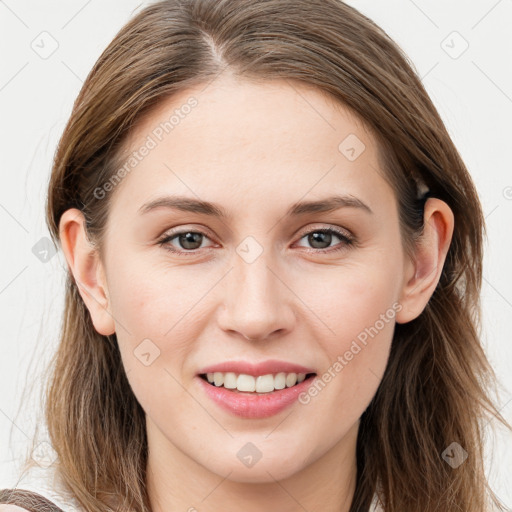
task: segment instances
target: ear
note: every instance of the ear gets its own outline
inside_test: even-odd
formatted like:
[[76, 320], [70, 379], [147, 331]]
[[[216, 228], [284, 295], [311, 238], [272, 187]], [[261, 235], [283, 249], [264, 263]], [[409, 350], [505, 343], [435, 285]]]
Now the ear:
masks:
[[454, 224], [454, 215], [449, 206], [443, 201], [437, 198], [428, 198], [425, 204], [424, 213], [424, 230], [416, 245], [414, 260], [408, 258], [405, 265], [404, 280], [399, 301], [403, 308], [396, 315], [396, 323], [406, 323], [416, 318], [421, 314], [434, 292], [439, 281], [453, 234]]
[[113, 318], [109, 310], [109, 300], [105, 274], [98, 250], [86, 237], [85, 220], [83, 213], [75, 207], [67, 210], [62, 214], [59, 224], [59, 233], [61, 244], [69, 269], [73, 276], [82, 298], [90, 313], [96, 331], [103, 335], [112, 335], [115, 331], [115, 326]]

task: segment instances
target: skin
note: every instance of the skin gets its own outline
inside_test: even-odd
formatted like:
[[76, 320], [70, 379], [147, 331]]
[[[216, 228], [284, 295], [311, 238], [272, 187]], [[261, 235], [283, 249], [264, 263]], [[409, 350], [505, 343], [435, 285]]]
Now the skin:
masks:
[[[386, 368], [395, 322], [406, 323], [421, 314], [437, 285], [453, 232], [453, 214], [445, 202], [430, 197], [425, 206], [425, 230], [413, 260], [406, 257], [401, 243], [396, 198], [379, 167], [376, 142], [358, 119], [314, 89], [284, 81], [250, 82], [225, 74], [211, 84], [188, 89], [160, 104], [130, 135], [126, 148], [135, 151], [159, 123], [194, 95], [199, 104], [115, 187], [102, 254], [85, 239], [83, 215], [72, 208], [61, 217], [60, 230], [63, 251], [98, 333], [116, 335], [131, 387], [146, 413], [149, 449], [148, 486], [153, 510], [250, 511], [349, 510], [355, 487], [356, 464], [355, 449], [360, 417], [374, 396]], [[304, 364], [323, 376], [365, 328], [373, 325], [394, 303], [398, 311], [307, 405], [297, 402], [272, 418], [245, 420], [221, 409], [204, 394], [195, 375], [203, 366], [231, 359], [258, 361], [273, 358]], [[146, 202], [170, 193], [210, 201], [226, 209], [230, 216], [223, 220], [206, 215], [161, 208], [142, 215], [138, 210]], [[352, 207], [288, 218], [283, 215], [298, 200], [320, 200], [335, 193], [353, 195], [370, 207], [374, 214]], [[160, 236], [175, 228], [204, 233], [190, 254], [176, 255], [157, 243]], [[321, 245], [306, 234], [333, 226], [354, 237], [356, 243], [349, 245], [335, 235]], [[352, 162], [337, 147], [350, 134], [355, 134], [367, 148]], [[253, 263], [246, 262], [235, 249], [250, 235], [264, 250]], [[144, 339], [150, 339], [161, 354], [147, 367], [133, 353]], [[236, 453], [250, 441], [263, 455], [251, 468], [241, 463]], [[190, 252], [177, 237], [166, 246]]]

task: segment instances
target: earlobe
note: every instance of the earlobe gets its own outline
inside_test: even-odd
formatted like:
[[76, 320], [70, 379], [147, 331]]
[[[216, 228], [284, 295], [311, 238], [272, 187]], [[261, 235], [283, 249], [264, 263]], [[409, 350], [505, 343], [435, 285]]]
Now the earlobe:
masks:
[[86, 238], [85, 219], [83, 213], [75, 207], [67, 210], [62, 214], [59, 224], [59, 235], [63, 252], [69, 268], [83, 300], [90, 313], [96, 331], [103, 335], [112, 335], [115, 331], [115, 324], [111, 314], [105, 273], [97, 248]]
[[400, 301], [402, 308], [396, 316], [397, 323], [406, 323], [416, 318], [421, 314], [434, 292], [439, 281], [451, 241], [454, 228], [454, 215], [449, 206], [443, 201], [437, 198], [430, 198], [425, 202], [424, 217], [424, 230], [417, 243], [414, 261], [406, 260], [404, 272], [404, 281]]

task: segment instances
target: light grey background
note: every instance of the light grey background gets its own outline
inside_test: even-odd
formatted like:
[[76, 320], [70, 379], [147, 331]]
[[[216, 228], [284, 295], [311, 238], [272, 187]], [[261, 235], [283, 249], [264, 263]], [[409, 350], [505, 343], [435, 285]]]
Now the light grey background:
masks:
[[[0, 228], [2, 235], [2, 250], [0, 254], [0, 343], [0, 488], [13, 484], [17, 465], [39, 421], [37, 414], [41, 375], [55, 348], [63, 303], [64, 259], [60, 253], [51, 258], [40, 240], [48, 235], [44, 220], [44, 200], [53, 154], [83, 80], [102, 51], [125, 22], [146, 4], [136, 0], [56, 0], [43, 2], [0, 0], [0, 48], [2, 59], [0, 69], [0, 137], [1, 145]], [[512, 176], [510, 159], [512, 102], [512, 0], [381, 0], [349, 0], [351, 4], [379, 24], [409, 55], [446, 124], [475, 181], [484, 208], [488, 230], [483, 288], [484, 338], [485, 349], [503, 387], [499, 402], [502, 414], [512, 423], [512, 350], [508, 322], [512, 314], [512, 289], [510, 222], [512, 215]], [[488, 428], [488, 473], [493, 488], [508, 506], [512, 506], [512, 437], [493, 420]], [[28, 380], [34, 387], [26, 391], [24, 404], [20, 401]]]

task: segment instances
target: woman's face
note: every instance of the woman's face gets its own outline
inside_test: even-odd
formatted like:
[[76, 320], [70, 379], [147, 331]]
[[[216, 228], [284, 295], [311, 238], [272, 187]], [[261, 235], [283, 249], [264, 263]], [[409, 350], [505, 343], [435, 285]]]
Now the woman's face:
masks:
[[[410, 267], [402, 249], [396, 200], [378, 165], [376, 142], [356, 119], [315, 90], [284, 81], [262, 82], [237, 81], [231, 75], [181, 93], [160, 104], [129, 137], [129, 159], [119, 182], [105, 185], [114, 189], [105, 238], [103, 266], [110, 313], [130, 385], [147, 415], [148, 438], [152, 455], [163, 460], [176, 455], [233, 481], [263, 482], [286, 478], [330, 453], [353, 453], [359, 419], [377, 390], [384, 371]], [[316, 376], [301, 385], [301, 394], [283, 408], [279, 405], [285, 389], [261, 396], [245, 395], [224, 389], [219, 403], [206, 391], [217, 389], [198, 376], [209, 367], [226, 363], [225, 371], [234, 370], [236, 383], [250, 382], [232, 362], [261, 363], [269, 360], [280, 361], [264, 374], [291, 373], [284, 363], [303, 367]], [[200, 201], [216, 207], [199, 206]], [[178, 206], [169, 206], [179, 198]]]

